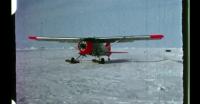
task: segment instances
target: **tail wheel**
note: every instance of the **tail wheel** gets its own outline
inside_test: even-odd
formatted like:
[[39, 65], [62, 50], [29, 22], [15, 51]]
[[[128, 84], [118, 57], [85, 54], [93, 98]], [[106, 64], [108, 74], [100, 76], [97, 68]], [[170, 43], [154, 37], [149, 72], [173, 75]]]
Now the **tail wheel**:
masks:
[[99, 62], [101, 64], [105, 64], [105, 59], [103, 58], [101, 58]]

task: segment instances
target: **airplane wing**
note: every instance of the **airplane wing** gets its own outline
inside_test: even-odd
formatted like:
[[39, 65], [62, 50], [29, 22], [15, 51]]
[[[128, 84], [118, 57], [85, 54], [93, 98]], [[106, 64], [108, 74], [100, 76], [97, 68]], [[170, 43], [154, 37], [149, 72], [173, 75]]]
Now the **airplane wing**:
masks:
[[33, 40], [44, 41], [50, 41], [63, 42], [74, 43], [78, 43], [80, 41], [90, 41], [102, 43], [105, 42], [115, 43], [114, 42], [116, 43], [121, 42], [131, 42], [141, 40], [159, 40], [163, 38], [164, 36], [161, 34], [153, 34], [151, 35], [137, 35], [127, 36], [123, 36], [107, 37], [85, 37], [87, 38], [81, 37], [49, 37], [33, 36], [29, 36], [29, 39]]
[[130, 42], [142, 40], [159, 40], [163, 38], [164, 36], [160, 34], [154, 34], [152, 35], [139, 35], [125, 36], [110, 37], [105, 37], [97, 38], [94, 40], [101, 42], [109, 42], [113, 43], [116, 42], [114, 43], [123, 42]]
[[62, 42], [74, 43], [78, 43], [81, 39], [82, 38], [74, 37], [49, 37], [35, 36], [29, 36], [28, 38], [32, 40], [43, 41], [49, 41]]

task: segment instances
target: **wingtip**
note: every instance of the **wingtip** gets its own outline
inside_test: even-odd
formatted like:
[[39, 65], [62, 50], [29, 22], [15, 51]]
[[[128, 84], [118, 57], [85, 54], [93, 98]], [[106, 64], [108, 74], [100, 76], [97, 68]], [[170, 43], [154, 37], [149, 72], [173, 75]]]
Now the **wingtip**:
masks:
[[28, 36], [28, 39], [33, 40], [37, 40], [37, 36]]
[[151, 33], [150, 38], [155, 40], [159, 40], [165, 37], [164, 36], [163, 34], [152, 34]]

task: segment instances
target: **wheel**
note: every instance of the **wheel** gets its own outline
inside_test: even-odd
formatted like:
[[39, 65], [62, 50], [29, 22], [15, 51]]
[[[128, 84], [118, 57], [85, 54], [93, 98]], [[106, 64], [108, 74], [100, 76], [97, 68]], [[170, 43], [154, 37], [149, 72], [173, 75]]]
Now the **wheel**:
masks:
[[72, 63], [79, 63], [78, 59], [77, 61], [73, 56], [70, 61]]
[[75, 62], [75, 58], [73, 56], [71, 59], [71, 63], [74, 63]]
[[101, 64], [105, 64], [105, 59], [103, 58], [101, 58], [99, 63]]

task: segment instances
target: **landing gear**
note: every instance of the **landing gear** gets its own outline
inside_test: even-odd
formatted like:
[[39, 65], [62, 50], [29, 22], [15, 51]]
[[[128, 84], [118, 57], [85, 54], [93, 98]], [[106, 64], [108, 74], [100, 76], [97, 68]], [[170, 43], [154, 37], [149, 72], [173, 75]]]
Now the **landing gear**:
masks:
[[102, 58], [98, 60], [96, 59], [92, 59], [92, 63], [93, 62], [101, 64], [105, 64], [105, 60], [106, 59]]
[[78, 60], [73, 57], [72, 57], [70, 61], [72, 63], [79, 63], [79, 60]]
[[105, 62], [104, 58], [101, 58], [99, 63], [101, 64], [105, 64]]
[[111, 60], [109, 56], [108, 59], [109, 62]]
[[76, 60], [73, 56], [70, 60], [68, 59], [64, 60], [67, 62], [69, 62], [73, 64], [78, 63], [79, 63], [79, 61], [77, 57]]
[[[65, 62], [68, 62], [72, 64], [80, 63], [80, 61], [78, 60], [81, 55], [76, 58], [72, 57], [71, 59], [66, 59]], [[97, 59], [92, 59], [92, 63], [93, 62], [101, 64], [105, 64], [105, 59], [103, 58], [98, 57]], [[107, 59], [110, 60], [110, 59], [111, 58]]]

